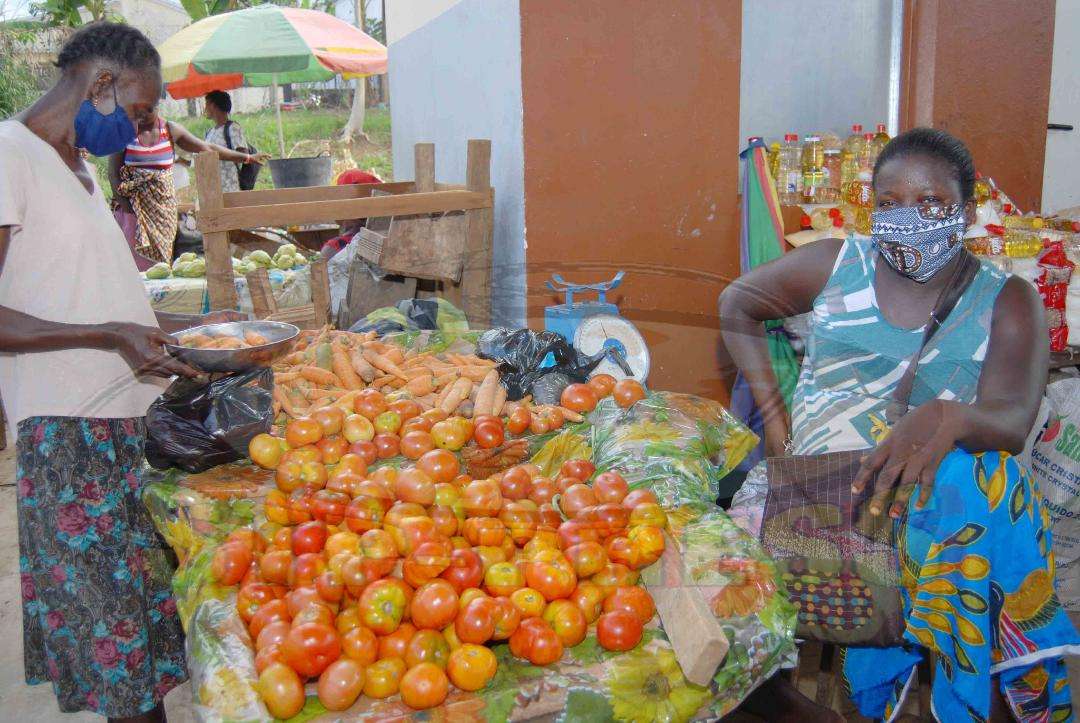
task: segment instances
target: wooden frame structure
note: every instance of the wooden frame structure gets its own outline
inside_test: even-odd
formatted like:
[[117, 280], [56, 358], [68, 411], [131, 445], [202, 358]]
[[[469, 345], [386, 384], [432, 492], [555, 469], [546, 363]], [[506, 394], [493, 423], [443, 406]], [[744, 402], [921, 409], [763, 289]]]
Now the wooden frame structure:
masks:
[[[248, 191], [224, 193], [221, 189], [219, 158], [213, 151], [198, 154], [195, 164], [199, 205], [198, 226], [203, 235], [207, 267], [207, 280], [211, 310], [234, 309], [237, 305], [228, 235], [229, 231], [262, 226], [288, 226], [356, 218], [428, 214], [464, 210], [466, 217], [466, 240], [460, 284], [444, 284], [444, 296], [464, 310], [471, 325], [476, 328], [488, 328], [491, 318], [491, 292], [493, 216], [494, 192], [490, 184], [490, 140], [468, 140], [466, 179], [465, 185], [436, 183], [433, 144], [421, 143], [415, 146], [415, 181]], [[372, 196], [374, 189], [390, 195]]]

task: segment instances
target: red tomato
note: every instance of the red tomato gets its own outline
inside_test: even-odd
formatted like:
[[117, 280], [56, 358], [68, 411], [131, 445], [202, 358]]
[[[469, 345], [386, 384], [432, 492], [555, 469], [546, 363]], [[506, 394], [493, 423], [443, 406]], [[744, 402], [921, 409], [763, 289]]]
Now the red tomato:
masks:
[[251, 636], [256, 639], [265, 626], [277, 620], [283, 620], [287, 621], [291, 619], [287, 604], [284, 600], [276, 599], [268, 602], [258, 607], [250, 616], [248, 627]]
[[483, 580], [484, 572], [480, 558], [473, 550], [466, 548], [453, 550], [450, 555], [450, 564], [439, 576], [450, 583], [459, 594], [469, 588], [479, 586]]
[[315, 677], [321, 674], [326, 667], [340, 656], [341, 651], [339, 636], [334, 628], [320, 623], [305, 623], [292, 628], [282, 644], [282, 653], [288, 665], [299, 674], [308, 677]]
[[263, 553], [259, 561], [261, 575], [266, 582], [270, 583], [283, 584], [287, 582], [289, 569], [291, 565], [292, 554], [290, 550], [283, 550], [273, 549]]
[[519, 406], [508, 417], [506, 425], [509, 432], [515, 435], [519, 435], [528, 430], [532, 420], [532, 416], [529, 410], [523, 406]]
[[531, 416], [531, 420], [528, 429], [531, 434], [536, 435], [542, 435], [552, 431], [552, 428], [548, 418], [535, 411]]
[[504, 428], [501, 421], [487, 421], [476, 425], [473, 432], [473, 438], [476, 442], [478, 447], [485, 449], [492, 449], [502, 444], [505, 436]]
[[313, 584], [293, 589], [288, 592], [284, 599], [288, 607], [288, 611], [290, 619], [298, 615], [304, 609], [310, 605], [315, 604], [330, 608], [331, 604], [324, 600], [318, 593]]
[[572, 485], [564, 492], [559, 501], [559, 507], [565, 514], [573, 518], [577, 516], [583, 509], [597, 505], [597, 500], [595, 494], [591, 488], [582, 483], [577, 483]]
[[497, 515], [502, 506], [503, 500], [499, 486], [488, 480], [475, 480], [466, 486], [463, 495], [463, 503], [467, 517], [491, 517]]
[[388, 410], [397, 413], [401, 419], [406, 421], [419, 417], [423, 410], [419, 403], [411, 399], [401, 399], [391, 402], [388, 406]]
[[298, 612], [291, 622], [291, 626], [294, 627], [308, 623], [316, 623], [331, 627], [335, 627], [335, 620], [333, 612], [326, 606], [321, 604], [311, 604]]
[[546, 503], [540, 505], [538, 512], [539, 516], [539, 520], [538, 531], [545, 530], [554, 533], [564, 521], [560, 513], [550, 504]]
[[561, 658], [563, 650], [563, 645], [558, 636], [549, 624], [540, 618], [529, 618], [521, 623], [510, 638], [510, 647], [512, 654], [516, 657], [525, 659], [535, 665], [547, 665], [555, 662]]
[[315, 579], [326, 570], [326, 562], [320, 553], [302, 553], [294, 557], [291, 562], [288, 575], [287, 584], [293, 588], [302, 588], [314, 586]]
[[400, 501], [417, 503], [426, 507], [434, 503], [435, 499], [435, 489], [433, 480], [423, 471], [414, 467], [410, 467], [401, 470], [397, 476], [394, 488], [395, 495]]
[[331, 406], [320, 408], [311, 413], [311, 418], [318, 422], [322, 430], [323, 436], [326, 437], [340, 433], [345, 418], [345, 414], [343, 410], [337, 407]]
[[552, 498], [558, 491], [554, 481], [546, 477], [539, 477], [532, 481], [531, 490], [529, 495], [529, 499], [538, 505], [549, 504]]
[[295, 716], [303, 707], [305, 700], [304, 686], [296, 672], [286, 664], [280, 663], [274, 663], [266, 667], [260, 675], [256, 687], [270, 714], [276, 718], [285, 719]]
[[611, 394], [616, 383], [615, 378], [609, 374], [602, 373], [593, 375], [588, 382], [589, 386], [592, 387], [598, 398], [604, 398]]
[[632, 649], [640, 642], [643, 634], [643, 626], [640, 620], [632, 613], [621, 609], [610, 612], [605, 612], [597, 619], [597, 635], [600, 645], [608, 650], [625, 651]]
[[598, 618], [602, 611], [602, 607], [606, 594], [603, 588], [590, 581], [580, 581], [569, 599], [582, 610], [588, 624], [592, 624]]
[[584, 613], [576, 604], [569, 600], [553, 600], [546, 608], [543, 614], [543, 618], [554, 630], [564, 647], [574, 647], [583, 641], [587, 631], [588, 623]]
[[249, 548], [238, 542], [227, 542], [216, 549], [213, 556], [211, 567], [211, 573], [218, 583], [225, 586], [231, 586], [240, 582], [250, 567], [253, 559], [252, 552]]
[[434, 443], [430, 434], [425, 431], [407, 431], [402, 435], [400, 444], [401, 454], [408, 459], [413, 460], [417, 460], [426, 453], [434, 449]]
[[339, 463], [342, 456], [348, 452], [349, 442], [345, 438], [337, 436], [326, 437], [319, 441], [316, 445], [321, 454], [321, 460], [324, 464], [331, 465], [335, 465]]
[[560, 476], [567, 476], [576, 478], [580, 481], [585, 482], [591, 478], [595, 471], [595, 466], [592, 462], [582, 459], [573, 459], [565, 462], [560, 469]]
[[368, 558], [378, 560], [392, 560], [398, 556], [394, 539], [390, 533], [382, 529], [373, 529], [362, 534], [360, 538], [360, 545], [363, 555]]
[[641, 586], [628, 586], [618, 587], [603, 601], [603, 609], [605, 613], [620, 610], [633, 614], [643, 625], [649, 622], [656, 613], [655, 604], [650, 594]]
[[[348, 504], [345, 510], [345, 525], [351, 532], [362, 533], [379, 527], [383, 521], [385, 510], [383, 500], [364, 494], [359, 494]], [[381, 489], [381, 486], [373, 485]]]
[[398, 455], [400, 450], [400, 439], [394, 434], [377, 434], [373, 440], [378, 452], [378, 458], [383, 459], [391, 458]]
[[567, 520], [561, 523], [558, 528], [558, 534], [561, 545], [564, 549], [568, 549], [573, 546], [586, 541], [600, 541], [601, 535], [594, 523], [573, 519], [575, 520]]
[[538, 528], [540, 519], [539, 511], [527, 506], [521, 502], [512, 502], [505, 504], [498, 518], [507, 529], [511, 538], [516, 545], [523, 546], [534, 536]]
[[602, 588], [605, 592], [605, 596], [618, 587], [632, 585], [637, 582], [637, 574], [624, 565], [616, 562], [610, 562], [603, 569], [592, 577], [591, 581]]
[[365, 389], [359, 393], [354, 401], [354, 411], [370, 420], [373, 420], [388, 409], [387, 403], [383, 394], [377, 390], [371, 389]]
[[564, 494], [572, 486], [576, 484], [580, 484], [581, 480], [576, 477], [563, 476], [556, 479], [556, 489], [559, 494]]
[[420, 457], [417, 462], [417, 468], [423, 471], [436, 483], [449, 483], [457, 476], [460, 470], [460, 463], [455, 455], [445, 449], [430, 450]]
[[628, 486], [626, 480], [617, 472], [609, 471], [598, 474], [594, 481], [593, 487], [599, 502], [621, 504], [628, 493]]
[[415, 592], [410, 605], [411, 617], [415, 625], [421, 629], [431, 629], [440, 630], [453, 622], [458, 612], [458, 594], [454, 587], [447, 580], [436, 579], [419, 587]]
[[321, 521], [305, 522], [293, 529], [291, 536], [291, 544], [293, 555], [299, 555], [306, 553], [318, 553], [323, 550], [328, 534], [326, 524]]
[[646, 393], [642, 385], [634, 379], [623, 379], [616, 383], [612, 393], [617, 405], [624, 409], [628, 408], [638, 401], [646, 397]]
[[319, 679], [317, 686], [317, 695], [320, 701], [328, 710], [337, 711], [342, 711], [347, 709], [354, 703], [361, 693], [364, 685], [364, 668], [354, 660], [344, 658], [331, 663], [323, 672]]
[[358, 604], [361, 611], [361, 621], [376, 634], [387, 635], [396, 630], [404, 616], [409, 600], [409, 594], [392, 580], [380, 579], [367, 586], [361, 595]]
[[562, 406], [573, 411], [584, 414], [591, 412], [596, 406], [599, 401], [595, 392], [589, 385], [578, 383], [576, 384], [571, 384], [565, 387], [561, 395], [560, 402]]
[[637, 489], [628, 493], [622, 501], [622, 505], [629, 510], [633, 510], [638, 504], [647, 503], [658, 504], [658, 500], [653, 492], [647, 489]]
[[448, 543], [444, 541], [431, 540], [420, 543], [406, 559], [402, 567], [402, 576], [411, 585], [420, 586], [436, 578], [449, 567], [451, 550]]
[[330, 491], [324, 489], [318, 491], [313, 495], [311, 511], [313, 518], [328, 525], [340, 525], [344, 519], [346, 508], [350, 501], [348, 496], [340, 492]]
[[500, 641], [508, 639], [518, 627], [522, 617], [520, 612], [508, 597], [500, 596], [493, 599], [495, 605], [494, 612], [495, 629], [492, 635], [492, 640]]
[[479, 597], [470, 601], [459, 613], [455, 621], [455, 631], [459, 640], [463, 643], [483, 644], [490, 640], [495, 630], [495, 615], [496, 609], [493, 599], [486, 597]]
[[401, 679], [400, 690], [402, 702], [414, 709], [428, 709], [439, 705], [446, 699], [449, 689], [449, 681], [442, 669], [432, 663], [425, 662], [409, 669]]
[[627, 526], [629, 515], [626, 509], [615, 503], [603, 503], [592, 508], [592, 518], [603, 536], [608, 536], [622, 532]]
[[522, 466], [517, 466], [511, 468], [504, 473], [500, 482], [500, 490], [503, 497], [510, 500], [521, 500], [529, 497], [533, 486], [533, 482], [527, 471]]
[[333, 572], [328, 570], [317, 577], [315, 581], [315, 587], [320, 596], [325, 600], [329, 602], [336, 603], [341, 601], [345, 591], [344, 585], [341, 574]]
[[577, 576], [568, 562], [542, 561], [537, 560], [528, 562], [525, 571], [525, 579], [528, 586], [538, 591], [549, 601], [568, 597], [573, 591], [577, 583]]
[[496, 517], [471, 517], [466, 519], [462, 527], [462, 534], [472, 546], [500, 546], [506, 536], [506, 526]]
[[445, 506], [435, 505], [430, 508], [430, 515], [437, 532], [444, 537], [449, 538], [457, 535], [461, 527], [463, 521], [458, 515], [453, 508]]
[[284, 640], [291, 628], [290, 622], [279, 618], [263, 627], [256, 639], [255, 646], [257, 652], [271, 645], [280, 645]]
[[360, 440], [352, 442], [349, 449], [350, 453], [357, 455], [369, 466], [379, 459], [378, 448], [374, 442], [369, 439], [367, 440]]
[[394, 657], [404, 659], [405, 653], [409, 642], [418, 630], [410, 622], [402, 622], [396, 630], [392, 633], [379, 638], [379, 659], [385, 659]]
[[269, 666], [275, 663], [280, 663], [285, 665], [284, 659], [281, 653], [280, 645], [271, 645], [256, 651], [254, 663], [257, 675], [261, 675]]

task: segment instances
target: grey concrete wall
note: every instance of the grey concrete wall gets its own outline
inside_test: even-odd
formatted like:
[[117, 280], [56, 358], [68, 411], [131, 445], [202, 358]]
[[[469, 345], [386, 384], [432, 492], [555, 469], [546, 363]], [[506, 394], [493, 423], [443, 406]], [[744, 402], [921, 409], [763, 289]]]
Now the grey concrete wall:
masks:
[[[389, 44], [389, 70], [395, 179], [414, 178], [414, 143], [433, 142], [436, 146], [436, 178], [441, 182], [464, 183], [467, 139], [484, 137], [492, 142], [491, 182], [495, 190], [493, 295], [493, 318], [496, 324], [522, 326], [525, 322], [525, 295], [524, 274], [525, 250], [520, 30], [519, 4], [511, 0], [462, 0]], [[394, 23], [394, 5], [387, 3], [388, 24]], [[396, 37], [388, 25], [389, 37]]]

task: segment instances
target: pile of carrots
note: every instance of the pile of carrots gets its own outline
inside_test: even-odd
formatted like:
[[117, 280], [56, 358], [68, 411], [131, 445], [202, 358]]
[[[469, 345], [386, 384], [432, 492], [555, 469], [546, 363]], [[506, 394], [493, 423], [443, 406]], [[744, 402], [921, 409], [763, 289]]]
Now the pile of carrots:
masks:
[[273, 365], [275, 384], [274, 396], [275, 416], [283, 412], [291, 418], [304, 417], [320, 407], [337, 406], [349, 411], [359, 391], [370, 388], [380, 391], [390, 397], [395, 393], [414, 400], [425, 410], [438, 408], [450, 415], [459, 415], [469, 418], [480, 415], [499, 416], [512, 410], [514, 404], [506, 402], [506, 389], [500, 384], [495, 362], [464, 354], [417, 352], [379, 341], [374, 332], [358, 334], [325, 328], [302, 332], [292, 351]]

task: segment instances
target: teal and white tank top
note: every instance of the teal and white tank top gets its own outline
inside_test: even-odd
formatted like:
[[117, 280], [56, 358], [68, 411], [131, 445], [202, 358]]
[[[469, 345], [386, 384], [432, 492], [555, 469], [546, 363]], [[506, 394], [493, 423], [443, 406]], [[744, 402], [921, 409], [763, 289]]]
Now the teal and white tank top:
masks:
[[[888, 432], [885, 412], [897, 385], [922, 338], [923, 329], [902, 329], [889, 323], [879, 309], [873, 282], [877, 254], [868, 237], [851, 236], [843, 243], [828, 282], [813, 303], [803, 364], [793, 398], [792, 437], [795, 454], [816, 454], [873, 447]], [[980, 269], [923, 353], [910, 399], [911, 409], [934, 398], [970, 403], [975, 401], [979, 377], [988, 346], [994, 303], [1008, 276], [986, 262], [980, 262]]]

